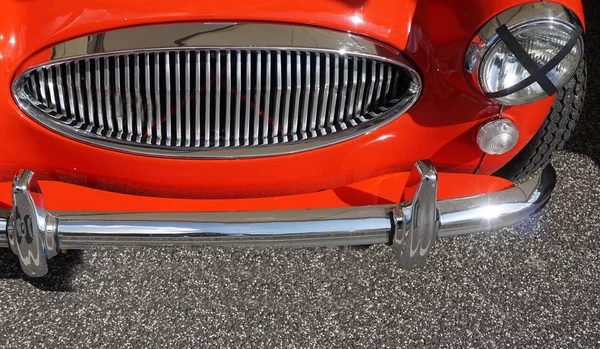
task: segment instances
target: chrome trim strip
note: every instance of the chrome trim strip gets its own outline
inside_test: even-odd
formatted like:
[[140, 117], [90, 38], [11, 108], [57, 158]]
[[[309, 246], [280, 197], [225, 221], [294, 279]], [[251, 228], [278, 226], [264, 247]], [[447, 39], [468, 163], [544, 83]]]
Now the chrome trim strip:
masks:
[[[331, 145], [351, 139], [380, 127], [402, 115], [416, 103], [421, 91], [421, 80], [411, 63], [404, 59], [398, 50], [381, 43], [345, 32], [295, 25], [258, 23], [170, 23], [113, 30], [67, 41], [55, 46], [49, 62], [30, 68], [13, 82], [12, 89], [15, 100], [26, 113], [45, 126], [65, 136], [106, 148], [134, 154], [164, 157], [189, 158], [231, 158], [272, 156], [300, 152]], [[123, 113], [127, 116], [128, 127], [132, 117], [131, 103], [124, 103], [115, 95], [115, 118], [119, 135], [115, 138], [77, 132], [67, 125], [57, 123], [35, 107], [21, 88], [26, 79], [21, 79], [35, 69], [73, 61], [79, 58], [102, 57], [118, 54], [151, 54], [158, 50], [162, 52], [179, 51], [183, 48], [201, 49], [209, 62], [210, 49], [252, 51], [263, 48], [267, 50], [267, 67], [272, 58], [278, 73], [285, 69], [283, 79], [279, 73], [275, 84], [278, 89], [272, 106], [267, 90], [264, 101], [265, 115], [271, 115], [271, 124], [264, 118], [262, 140], [258, 146], [220, 148], [223, 143], [219, 122], [221, 86], [216, 86], [215, 96], [207, 95], [205, 110], [215, 110], [215, 125], [208, 125], [209, 119], [205, 120], [204, 130], [214, 128], [214, 141], [205, 136], [205, 143], [214, 144], [213, 148], [172, 147], [171, 132], [171, 98], [166, 97], [166, 115], [160, 114], [160, 99], [156, 98], [155, 118], [156, 134], [160, 134], [161, 120], [166, 121], [167, 139], [163, 142], [159, 139], [153, 140], [154, 147], [131, 144], [123, 139]], [[349, 55], [359, 60], [371, 59], [379, 63], [387, 63], [400, 67], [417, 87], [394, 106], [377, 117], [352, 127], [355, 123], [346, 123], [333, 128], [336, 117], [342, 122], [350, 116], [349, 111], [356, 106], [345, 108], [348, 84]], [[287, 131], [294, 127], [309, 131], [312, 127], [314, 114], [305, 115], [310, 111], [310, 95], [305, 96], [306, 109], [300, 111], [303, 119], [291, 126], [287, 124], [291, 119], [281, 117], [282, 112], [289, 112], [292, 91], [290, 51], [298, 52], [309, 57], [312, 52], [318, 55], [325, 55], [327, 62], [334, 53], [335, 66], [331, 69], [335, 75], [328, 91], [323, 93], [321, 119], [326, 125], [329, 116], [329, 134], [290, 143], [281, 143], [281, 137], [287, 137]], [[160, 86], [159, 63], [155, 65], [155, 97], [159, 96]], [[170, 82], [169, 54], [166, 56], [164, 77]], [[217, 52], [216, 77], [220, 76], [221, 55]], [[270, 70], [266, 69], [267, 79], [262, 92], [270, 88]], [[344, 69], [344, 80], [338, 82], [338, 69]], [[118, 58], [116, 68], [129, 72], [129, 65], [120, 68]], [[94, 118], [80, 109], [81, 118]], [[305, 69], [313, 70], [313, 64], [308, 59]], [[171, 95], [171, 83], [165, 87], [167, 95]], [[278, 50], [275, 57], [271, 57], [270, 50]], [[342, 93], [338, 94], [338, 83], [343, 87]], [[216, 105], [216, 110], [210, 107], [211, 99]], [[131, 137], [131, 127], [127, 131], [127, 140]], [[225, 132], [224, 139], [231, 137], [230, 132]], [[48, 90], [40, 87], [40, 95]], [[353, 92], [348, 98], [356, 98]], [[132, 94], [127, 85], [123, 87]], [[175, 108], [175, 113], [180, 107], [179, 103]], [[331, 78], [328, 73], [325, 83]], [[223, 109], [231, 108], [230, 103]], [[227, 93], [230, 99], [231, 89]], [[77, 69], [80, 62], [75, 62]], [[121, 83], [117, 78], [116, 85]], [[315, 93], [315, 98], [321, 97]]]
[[[177, 213], [155, 212], [140, 213], [116, 212], [52, 212], [59, 219], [57, 228], [60, 248], [82, 248], [105, 245], [117, 246], [130, 245], [286, 245], [335, 245], [391, 243], [393, 234], [402, 223], [401, 209], [410, 206], [412, 201], [398, 205], [383, 205], [328, 209], [230, 212], [197, 212]], [[550, 165], [534, 177], [509, 189], [476, 196], [436, 201], [439, 222], [438, 237], [444, 237], [493, 230], [514, 224], [528, 218], [540, 210], [549, 200], [556, 181], [556, 173]], [[6, 218], [10, 212], [0, 212], [0, 232], [6, 232]], [[7, 247], [6, 234], [0, 234], [0, 247]], [[426, 162], [419, 166], [426, 169]]]
[[150, 49], [160, 49], [194, 47], [211, 47], [215, 48], [232, 47], [299, 48], [311, 48], [328, 51], [342, 51], [350, 53], [379, 56], [396, 60], [399, 51], [392, 47], [373, 40], [346, 32], [301, 25], [245, 22], [233, 23], [212, 23], [190, 22], [188, 23], [167, 23], [116, 29], [70, 40], [57, 44], [53, 48], [50, 60], [54, 61], [77, 57], [124, 51], [140, 51]]

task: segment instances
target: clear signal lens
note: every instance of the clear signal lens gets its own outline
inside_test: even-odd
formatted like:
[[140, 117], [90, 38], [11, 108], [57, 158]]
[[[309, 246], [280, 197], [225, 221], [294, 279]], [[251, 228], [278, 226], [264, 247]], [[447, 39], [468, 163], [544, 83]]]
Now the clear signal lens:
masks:
[[498, 155], [503, 154], [511, 150], [516, 144], [519, 138], [519, 132], [515, 124], [510, 119], [495, 119], [484, 124], [480, 129], [477, 135], [477, 143], [480, 149], [487, 154], [494, 155]]

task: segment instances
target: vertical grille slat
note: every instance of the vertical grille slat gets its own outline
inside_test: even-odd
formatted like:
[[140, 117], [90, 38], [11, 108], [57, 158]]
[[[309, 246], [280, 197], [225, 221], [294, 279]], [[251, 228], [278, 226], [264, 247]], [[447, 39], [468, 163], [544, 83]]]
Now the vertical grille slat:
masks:
[[146, 112], [147, 116], [146, 121], [146, 136], [145, 136], [147, 144], [152, 144], [153, 134], [153, 129], [154, 117], [153, 115], [154, 109], [152, 97], [152, 88], [151, 71], [150, 54], [145, 53], [144, 56], [144, 66], [145, 86], [146, 108]]
[[325, 126], [329, 108], [330, 104], [329, 103], [330, 76], [330, 54], [324, 54], [325, 58], [325, 70], [324, 75], [323, 96], [321, 102], [320, 100], [321, 110], [319, 120], [319, 129], [323, 130]]
[[316, 52], [315, 57], [315, 75], [314, 82], [315, 86], [313, 90], [312, 101], [311, 115], [310, 124], [310, 129], [311, 133], [315, 131], [317, 124], [317, 116], [320, 91], [321, 76], [320, 54]]
[[111, 93], [112, 93], [110, 81], [110, 58], [106, 57], [104, 59], [104, 68], [103, 72], [104, 82], [104, 89], [105, 107], [106, 123], [108, 128], [108, 132], [107, 136], [111, 136], [114, 130], [114, 126], [112, 118], [112, 112]]
[[226, 84], [226, 88], [225, 93], [226, 97], [225, 112], [225, 121], [224, 142], [224, 146], [227, 147], [230, 145], [231, 116], [231, 100], [232, 94], [231, 90], [232, 86], [231, 84], [232, 74], [231, 51], [227, 51], [226, 58], [226, 79], [225, 77]]
[[91, 60], [86, 60], [85, 65], [85, 94], [87, 97], [87, 114], [89, 123], [92, 128], [96, 128], [96, 133], [100, 133], [97, 127], [97, 123], [94, 116], [95, 116], [94, 99], [92, 93], [92, 74]]
[[52, 67], [48, 67], [46, 72], [47, 80], [47, 84], [49, 92], [50, 100], [50, 107], [53, 111], [57, 111], [57, 105], [56, 100], [54, 79], [52, 69]]
[[137, 143], [140, 143], [143, 135], [142, 132], [142, 125], [144, 117], [143, 112], [143, 104], [141, 92], [141, 83], [140, 60], [140, 55], [135, 55], [134, 60], [134, 87], [136, 112], [135, 119], [136, 123], [135, 138]]
[[154, 75], [154, 87], [155, 97], [154, 101], [155, 105], [155, 116], [156, 120], [155, 123], [156, 135], [156, 139], [155, 144], [159, 145], [162, 144], [163, 135], [162, 132], [162, 125], [163, 119], [161, 109], [161, 86], [160, 71], [161, 66], [160, 62], [165, 60], [160, 60], [160, 54], [156, 53], [154, 57], [155, 58]]
[[330, 103], [329, 101], [330, 109], [328, 110], [329, 114], [329, 121], [327, 126], [330, 126], [330, 130], [332, 128], [334, 123], [334, 119], [336, 115], [336, 106], [338, 97], [339, 79], [339, 65], [340, 61], [339, 56], [336, 55], [335, 58], [333, 74], [333, 79], [334, 81], [332, 86], [332, 90], [330, 94]]
[[354, 117], [355, 98], [358, 81], [358, 62], [355, 58], [352, 61], [352, 79], [350, 83], [349, 97], [348, 106], [348, 111], [345, 116], [345, 120], [348, 121]]
[[70, 62], [69, 64], [66, 64], [66, 79], [67, 95], [69, 102], [69, 112], [68, 112], [71, 117], [72, 118], [77, 121], [82, 122], [82, 120], [81, 119], [77, 117], [77, 114], [75, 106], [75, 94], [73, 88], [72, 78], [73, 76]]
[[266, 61], [265, 68], [266, 72], [265, 79], [265, 101], [263, 119], [263, 144], [268, 144], [269, 140], [268, 135], [269, 120], [271, 115], [270, 112], [270, 101], [272, 81], [271, 72], [272, 68], [271, 63], [272, 63], [271, 58], [271, 53], [272, 52], [268, 51], [266, 57]]
[[385, 68], [384, 64], [376, 63], [379, 72], [377, 80], [377, 86], [376, 91], [374, 96], [376, 105], [380, 103], [381, 99], [381, 93], [384, 80], [384, 72]]
[[122, 95], [121, 86], [121, 78], [120, 74], [121, 70], [119, 57], [116, 57], [114, 62], [115, 64], [115, 94], [114, 92], [115, 100], [115, 115], [117, 123], [117, 138], [120, 139], [122, 138], [124, 131], [123, 122], [124, 124], [123, 115]]
[[[243, 143], [244, 146], [249, 145], [250, 131], [250, 126], [251, 104], [250, 102], [252, 97], [251, 92], [251, 73], [254, 67], [252, 67], [252, 59], [250, 51], [246, 51], [246, 66], [245, 64], [246, 70], [245, 95], [244, 94], [245, 102], [244, 132]], [[256, 130], [256, 125], [253, 129]]]
[[337, 118], [338, 123], [342, 123], [345, 119], [345, 114], [346, 96], [348, 85], [348, 76], [349, 72], [348, 63], [348, 57], [344, 55], [343, 64], [343, 68], [341, 68], [343, 73], [342, 82], [342, 88], [341, 93], [339, 93], [340, 100], [339, 107], [338, 120]]
[[185, 139], [184, 146], [188, 148], [191, 144], [191, 98], [190, 94], [191, 84], [191, 71], [190, 52], [185, 52], [185, 84], [184, 88], [185, 96]]
[[181, 100], [181, 76], [180, 55], [179, 51], [174, 53], [175, 69], [175, 125], [175, 146], [181, 146], [182, 136], [182, 123]]
[[376, 82], [376, 66], [375, 62], [371, 62], [371, 73], [370, 75], [371, 79], [369, 85], [368, 91], [366, 94], [366, 101], [363, 105], [361, 112], [362, 116], [366, 114], [369, 107], [371, 107], [373, 94]]
[[64, 87], [62, 73], [62, 68], [59, 64], [56, 68], [57, 82], [58, 96], [60, 107], [60, 111], [64, 114], [66, 113], [65, 98], [64, 91]]
[[[282, 116], [282, 120], [281, 135], [286, 137], [288, 132], [289, 122], [290, 109], [290, 105], [292, 90], [292, 67], [291, 52], [287, 51], [286, 54], [286, 84], [285, 97]], [[284, 141], [286, 141], [285, 137]]]
[[271, 137], [273, 138], [273, 142], [278, 143], [279, 120], [280, 106], [283, 84], [282, 86], [282, 55], [280, 51], [277, 51], [276, 64], [276, 91], [275, 104], [273, 112], [272, 129]]
[[302, 107], [302, 118], [300, 132], [301, 130], [301, 138], [306, 138], [306, 133], [308, 122], [308, 113], [309, 101], [311, 90], [311, 76], [310, 53], [305, 52], [304, 57], [305, 55], [305, 87], [303, 92], [304, 94], [304, 99]]
[[261, 81], [262, 77], [262, 66], [261, 53], [259, 50], [256, 54], [256, 69], [251, 69], [257, 73], [255, 75], [256, 79], [256, 87], [254, 101], [254, 124], [253, 143], [251, 144], [257, 145], [259, 141], [260, 125], [261, 96], [261, 89], [262, 85]]
[[93, 72], [95, 76], [94, 80], [95, 82], [95, 98], [96, 104], [95, 102], [96, 107], [95, 111], [97, 115], [98, 125], [98, 133], [102, 133], [104, 130], [104, 124], [105, 126], [102, 98], [102, 81], [101, 76], [102, 72], [101, 68], [100, 59], [98, 58], [93, 61], [95, 66]]
[[90, 130], [93, 124], [90, 120], [88, 116], [85, 112], [85, 103], [83, 98], [83, 94], [81, 88], [81, 71], [80, 62], [75, 62], [75, 85], [77, 98], [78, 108], [80, 120], [87, 123], [86, 131]]
[[220, 111], [221, 107], [221, 56], [220, 52], [216, 52], [215, 78], [215, 96], [214, 100], [215, 104], [214, 133], [214, 143], [215, 147], [220, 147], [220, 123], [221, 115]]
[[32, 74], [29, 78], [29, 83], [31, 84], [31, 88], [32, 96], [34, 99], [35, 100], [39, 100], [40, 98], [38, 94], [38, 84], [34, 74]]
[[165, 101], [166, 105], [164, 117], [165, 123], [165, 145], [172, 145], [172, 115], [171, 100], [172, 96], [171, 91], [171, 75], [170, 58], [170, 54], [168, 51], [164, 56], [165, 80], [164, 84], [165, 90]]
[[126, 115], [127, 120], [126, 123], [127, 130], [126, 139], [131, 142], [133, 135], [133, 114], [131, 96], [132, 91], [131, 90], [131, 77], [130, 60], [130, 56], [126, 55], [124, 58], [125, 80], [124, 87], [125, 85], [125, 93]]
[[357, 115], [362, 114], [362, 109], [365, 87], [366, 89], [366, 71], [367, 69], [366, 60], [363, 58], [360, 59], [361, 67], [360, 72], [359, 85], [357, 95], [355, 113], [352, 117], [353, 118]]
[[41, 101], [43, 104], [47, 104], [46, 89], [45, 73], [45, 69], [41, 68], [38, 72], [39, 83], [40, 89], [40, 93]]
[[402, 67], [386, 61], [353, 54], [295, 48], [226, 48], [222, 49], [175, 48], [168, 50], [125, 52], [109, 55], [79, 58], [33, 69], [25, 78], [29, 96], [56, 121], [98, 137], [147, 147], [174, 148], [183, 153], [193, 149], [248, 147], [294, 142], [328, 135], [360, 125], [387, 113], [408, 91], [407, 74]]
[[209, 50], [205, 55], [205, 108], [205, 116], [204, 114], [205, 122], [205, 136], [204, 147], [209, 147], [210, 145], [211, 129], [210, 131], [211, 124], [210, 122], [211, 118], [209, 117], [211, 108], [211, 53]]
[[201, 108], [200, 104], [201, 98], [201, 56], [200, 52], [196, 52], [195, 57], [195, 67], [196, 71], [195, 78], [194, 90], [195, 102], [195, 111], [194, 115], [195, 119], [194, 132], [195, 130], [194, 147], [200, 147], [201, 127]]
[[233, 146], [239, 146], [240, 142], [240, 137], [241, 133], [240, 129], [241, 125], [241, 100], [242, 88], [241, 59], [241, 51], [237, 50], [236, 53], [236, 74], [235, 99], [235, 110], [234, 115], [235, 119], [234, 128], [234, 139]]
[[386, 81], [384, 98], [388, 98], [389, 96], [391, 86], [392, 82], [392, 69], [389, 65], [387, 68], [387, 74]]
[[[295, 73], [296, 71], [295, 78], [296, 82], [294, 88], [294, 96], [293, 107], [294, 109], [293, 114], [293, 118], [291, 132], [294, 135], [296, 135], [298, 131], [298, 126], [300, 107], [300, 96], [302, 89], [302, 73], [301, 54], [296, 51], [294, 55], [296, 59]], [[284, 128], [286, 137], [287, 136], [289, 128]]]

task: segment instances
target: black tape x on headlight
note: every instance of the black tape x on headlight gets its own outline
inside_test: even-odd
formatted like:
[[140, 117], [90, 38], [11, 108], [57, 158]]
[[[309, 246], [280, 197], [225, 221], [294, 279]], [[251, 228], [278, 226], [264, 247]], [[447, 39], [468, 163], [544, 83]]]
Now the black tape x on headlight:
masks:
[[507, 105], [519, 105], [533, 102], [553, 94], [567, 83], [575, 73], [583, 55], [582, 30], [578, 20], [572, 12], [558, 4], [537, 2], [514, 7], [498, 15], [487, 23], [473, 40], [466, 54], [465, 67], [475, 85], [486, 96], [499, 103]]

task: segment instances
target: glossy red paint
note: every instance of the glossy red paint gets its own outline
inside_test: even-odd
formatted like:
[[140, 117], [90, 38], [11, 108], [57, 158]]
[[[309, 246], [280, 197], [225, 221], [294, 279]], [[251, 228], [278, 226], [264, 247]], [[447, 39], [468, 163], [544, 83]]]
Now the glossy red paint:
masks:
[[[353, 183], [392, 173], [406, 171], [419, 159], [431, 159], [442, 172], [473, 173], [483, 155], [473, 141], [474, 134], [481, 123], [497, 114], [499, 107], [474, 92], [465, 79], [462, 67], [465, 50], [479, 27], [496, 14], [510, 7], [527, 2], [522, 0], [392, 0], [378, 1], [356, 0], [250, 1], [245, 0], [181, 2], [175, 6], [165, 1], [98, 1], [54, 1], [50, 7], [39, 1], [10, 0], [4, 3], [0, 21], [0, 145], [3, 154], [0, 163], [0, 182], [10, 182], [18, 168], [31, 168], [42, 178], [110, 191], [141, 195], [213, 199], [287, 196], [348, 187]], [[89, 146], [53, 133], [39, 125], [21, 112], [12, 99], [10, 85], [15, 76], [32, 64], [47, 60], [50, 47], [55, 43], [91, 33], [129, 26], [176, 21], [263, 21], [308, 24], [352, 32], [382, 41], [401, 50], [415, 64], [424, 81], [424, 90], [419, 102], [405, 115], [371, 133], [340, 144], [304, 153], [263, 158], [230, 160], [175, 160], [132, 155]], [[540, 126], [552, 103], [552, 97], [539, 102], [505, 110], [521, 131], [521, 139], [513, 151], [484, 162], [479, 173], [491, 174], [502, 166], [527, 143]], [[97, 203], [79, 202], [91, 207], [117, 205], [119, 210], [139, 209], [141, 200], [119, 200], [125, 196], [93, 191]], [[580, 0], [558, 0], [583, 18]], [[178, 205], [173, 201], [145, 198], [161, 209]], [[76, 195], [85, 194], [80, 189], [64, 184], [70, 200]], [[317, 197], [306, 194], [294, 198], [306, 204]], [[455, 194], [469, 190], [458, 179]], [[184, 208], [189, 201], [177, 201]]]
[[[273, 197], [233, 199], [206, 199], [202, 200], [192, 199], [162, 198], [114, 193], [61, 182], [47, 181], [40, 181], [40, 187], [44, 195], [46, 208], [55, 211], [65, 210], [112, 211], [179, 212], [209, 211], [213, 212], [251, 210], [273, 210], [344, 207], [383, 204], [395, 204], [406, 199], [405, 186], [409, 175], [408, 171], [380, 176], [334, 189], [311, 193]], [[491, 176], [468, 174], [440, 173], [438, 199], [475, 195], [502, 190], [514, 186], [511, 182], [501, 178]], [[0, 183], [0, 209], [9, 208], [11, 200], [11, 182]]]

